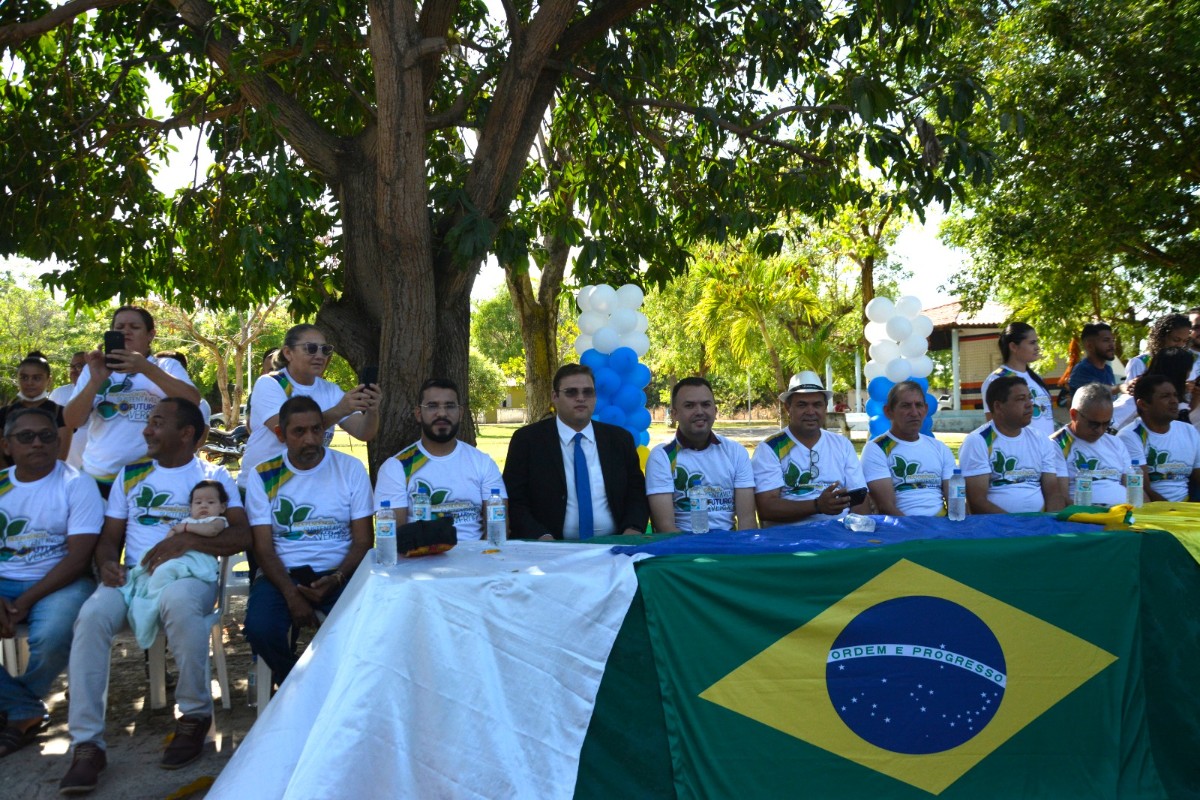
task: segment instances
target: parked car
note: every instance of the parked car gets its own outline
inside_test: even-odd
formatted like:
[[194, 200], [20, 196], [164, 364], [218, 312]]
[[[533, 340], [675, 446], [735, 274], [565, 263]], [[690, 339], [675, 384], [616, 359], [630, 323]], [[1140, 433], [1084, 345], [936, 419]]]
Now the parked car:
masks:
[[937, 406], [939, 411], [942, 410], [953, 410], [953, 398], [951, 394], [942, 394], [938, 399]]

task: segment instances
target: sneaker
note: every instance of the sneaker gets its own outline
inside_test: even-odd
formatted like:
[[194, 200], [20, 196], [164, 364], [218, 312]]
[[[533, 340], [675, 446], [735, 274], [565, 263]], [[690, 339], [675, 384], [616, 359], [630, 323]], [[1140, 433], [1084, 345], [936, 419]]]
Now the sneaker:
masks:
[[164, 769], [179, 769], [197, 760], [203, 752], [206, 739], [213, 719], [208, 716], [184, 716], [178, 719], [174, 736], [164, 752], [160, 765]]
[[95, 789], [98, 783], [100, 774], [107, 766], [105, 750], [93, 742], [85, 742], [75, 746], [72, 764], [60, 783], [60, 793], [64, 795], [85, 794]]

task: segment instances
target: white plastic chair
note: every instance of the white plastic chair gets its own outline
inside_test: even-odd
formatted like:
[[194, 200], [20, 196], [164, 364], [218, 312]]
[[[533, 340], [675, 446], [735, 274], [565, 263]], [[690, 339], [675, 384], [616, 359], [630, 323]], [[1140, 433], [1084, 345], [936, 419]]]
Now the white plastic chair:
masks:
[[17, 677], [23, 673], [27, 666], [29, 658], [29, 652], [28, 641], [29, 633], [27, 624], [22, 623], [17, 626], [16, 636], [0, 640], [0, 663], [7, 671], [11, 677]]
[[[223, 639], [223, 629], [222, 622], [228, 607], [228, 598], [236, 594], [247, 594], [249, 585], [248, 575], [244, 583], [232, 572], [235, 565], [247, 561], [244, 552], [219, 558], [218, 604], [214, 611], [210, 635], [212, 660], [216, 667], [218, 682], [221, 694], [221, 706], [228, 711], [232, 706], [226, 657]], [[152, 709], [161, 709], [167, 706], [166, 687], [166, 638], [161, 630], [149, 651], [150, 703]]]

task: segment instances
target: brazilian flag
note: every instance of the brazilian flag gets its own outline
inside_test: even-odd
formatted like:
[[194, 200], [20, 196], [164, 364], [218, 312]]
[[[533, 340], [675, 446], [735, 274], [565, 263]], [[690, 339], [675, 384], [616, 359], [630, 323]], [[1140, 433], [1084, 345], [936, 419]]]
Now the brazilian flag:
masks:
[[576, 797], [781, 798], [1200, 798], [1200, 582], [1196, 563], [1169, 533], [1114, 532], [968, 541], [924, 541], [860, 550], [784, 555], [664, 556], [638, 563], [639, 591], [610, 655], [581, 757]]

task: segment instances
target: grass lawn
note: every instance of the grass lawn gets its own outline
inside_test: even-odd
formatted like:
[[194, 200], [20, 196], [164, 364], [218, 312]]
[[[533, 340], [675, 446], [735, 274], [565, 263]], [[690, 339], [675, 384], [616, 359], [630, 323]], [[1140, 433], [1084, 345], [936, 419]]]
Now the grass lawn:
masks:
[[[494, 460], [500, 468], [504, 467], [510, 438], [520, 425], [514, 424], [487, 424], [479, 426], [476, 446]], [[752, 453], [755, 443], [778, 428], [766, 421], [747, 422], [732, 422], [718, 421], [714, 428], [718, 433], [742, 442]], [[333, 439], [333, 448], [350, 454], [367, 463], [367, 446], [338, 428]], [[674, 434], [674, 430], [661, 423], [653, 423], [649, 429], [651, 446], [669, 440]], [[956, 458], [965, 434], [953, 433], [938, 433], [937, 438], [948, 445]], [[860, 454], [866, 440], [859, 435], [853, 440], [856, 449]]]

